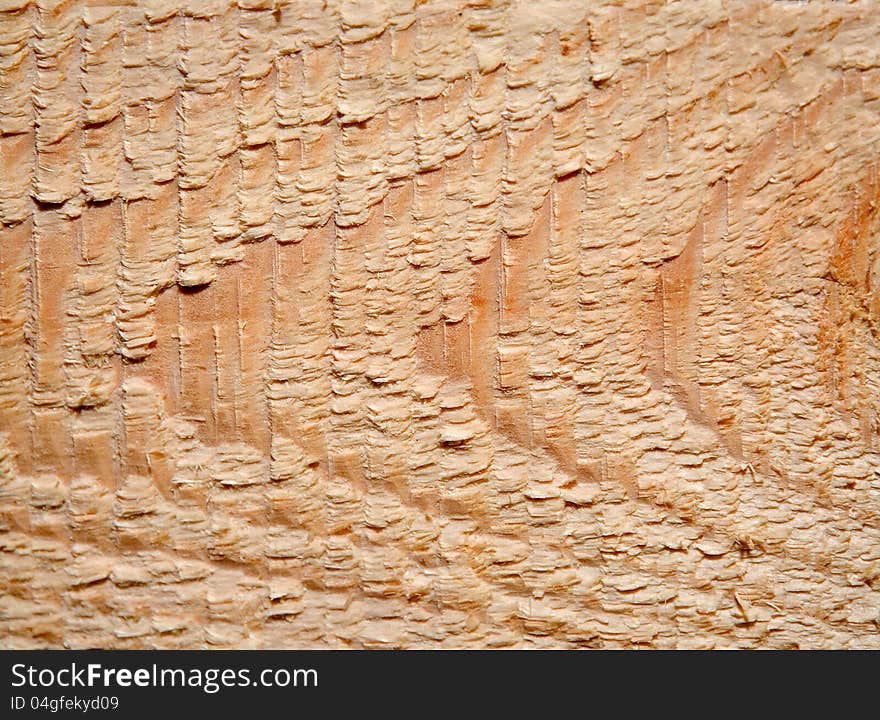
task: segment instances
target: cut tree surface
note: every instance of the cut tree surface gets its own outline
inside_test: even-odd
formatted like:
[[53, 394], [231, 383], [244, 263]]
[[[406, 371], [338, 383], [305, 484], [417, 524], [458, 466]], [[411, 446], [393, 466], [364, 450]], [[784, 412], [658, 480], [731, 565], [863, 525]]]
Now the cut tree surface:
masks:
[[615, 2], [454, 0], [115, 2], [0, 0], [0, 643], [3, 647], [224, 648], [273, 647], [652, 647], [880, 648], [880, 210], [880, 7], [877, 3], [694, 1]]

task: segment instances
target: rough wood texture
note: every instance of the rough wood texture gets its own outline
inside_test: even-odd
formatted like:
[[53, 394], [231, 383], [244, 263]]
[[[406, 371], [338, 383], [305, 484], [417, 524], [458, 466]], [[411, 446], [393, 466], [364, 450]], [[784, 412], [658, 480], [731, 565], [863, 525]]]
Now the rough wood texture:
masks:
[[0, 0], [0, 644], [4, 647], [880, 647], [880, 454], [880, 293], [880, 7], [876, 4], [701, 1], [555, 2], [265, 0], [119, 3]]

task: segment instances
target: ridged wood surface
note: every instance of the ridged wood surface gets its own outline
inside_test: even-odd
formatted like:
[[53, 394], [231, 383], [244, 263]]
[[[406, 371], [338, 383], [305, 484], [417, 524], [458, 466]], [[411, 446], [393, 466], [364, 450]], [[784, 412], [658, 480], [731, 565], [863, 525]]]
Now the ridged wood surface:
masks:
[[880, 342], [880, 6], [872, 2], [477, 0], [114, 2], [0, 1], [0, 647], [404, 647], [880, 648]]

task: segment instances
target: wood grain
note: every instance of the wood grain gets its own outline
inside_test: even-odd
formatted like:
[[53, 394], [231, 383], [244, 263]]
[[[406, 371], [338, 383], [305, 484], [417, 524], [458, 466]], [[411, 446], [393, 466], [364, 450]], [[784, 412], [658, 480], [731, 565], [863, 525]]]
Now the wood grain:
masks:
[[361, 647], [879, 648], [880, 644], [880, 243], [880, 7], [876, 3], [687, 1], [241, 0], [114, 2], [0, 0], [0, 647], [146, 648]]

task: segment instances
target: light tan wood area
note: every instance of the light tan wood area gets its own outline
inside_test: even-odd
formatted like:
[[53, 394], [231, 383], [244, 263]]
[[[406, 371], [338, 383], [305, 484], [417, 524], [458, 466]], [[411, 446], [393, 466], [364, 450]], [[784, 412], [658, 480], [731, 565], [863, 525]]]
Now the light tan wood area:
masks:
[[880, 325], [880, 5], [869, 3], [724, 1], [430, 1], [210, 0], [188, 3], [0, 1], [0, 646], [151, 648], [345, 647], [880, 648]]

